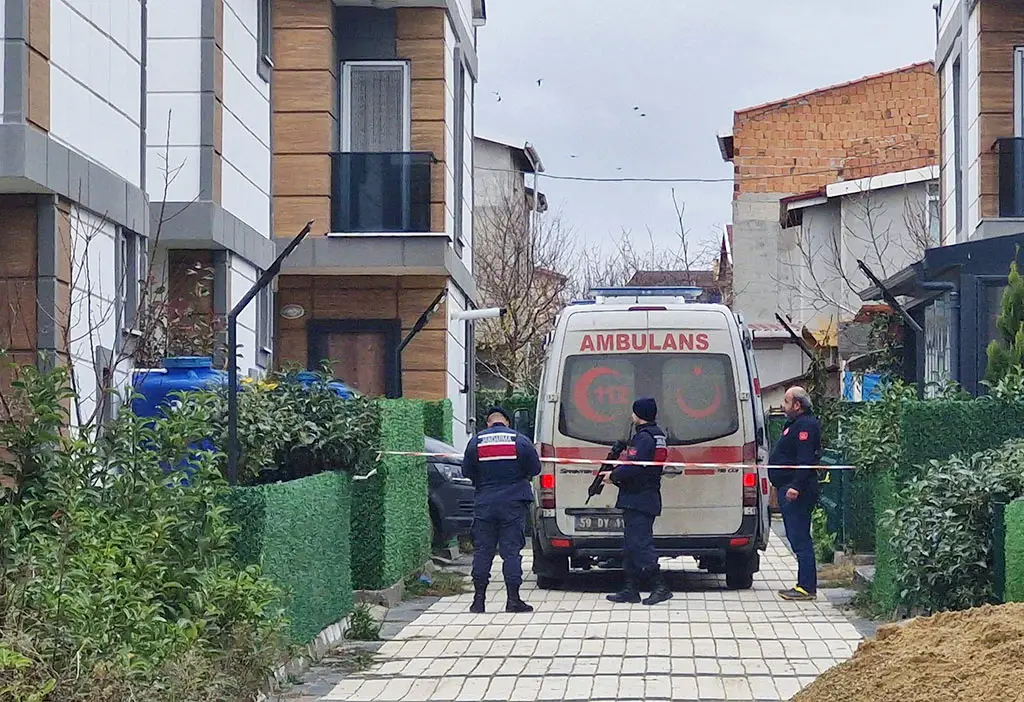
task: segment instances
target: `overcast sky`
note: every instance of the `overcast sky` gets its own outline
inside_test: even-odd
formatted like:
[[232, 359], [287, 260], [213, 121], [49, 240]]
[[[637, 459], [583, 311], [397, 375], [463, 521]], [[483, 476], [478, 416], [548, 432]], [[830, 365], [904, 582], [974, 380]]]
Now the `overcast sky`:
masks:
[[[721, 162], [715, 134], [730, 131], [735, 110], [935, 57], [934, 0], [511, 0], [488, 0], [488, 24], [479, 31], [480, 80], [476, 100], [476, 134], [492, 139], [534, 143], [549, 174], [592, 177], [731, 178], [731, 165]], [[607, 242], [624, 228], [644, 237], [649, 226], [659, 241], [670, 245], [675, 227], [670, 184], [545, 181], [540, 183], [552, 206], [587, 242]], [[697, 237], [715, 236], [731, 218], [731, 183], [675, 185], [677, 195], [686, 205], [687, 226]]]

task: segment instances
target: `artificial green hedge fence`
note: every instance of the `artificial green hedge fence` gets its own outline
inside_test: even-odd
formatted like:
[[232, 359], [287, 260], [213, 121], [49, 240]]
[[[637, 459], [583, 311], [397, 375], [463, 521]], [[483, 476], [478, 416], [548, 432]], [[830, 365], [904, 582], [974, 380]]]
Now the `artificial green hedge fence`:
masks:
[[310, 643], [325, 627], [341, 620], [352, 611], [353, 603], [350, 552], [351, 479], [346, 473], [328, 472], [293, 481], [258, 486], [233, 488], [228, 499], [235, 523], [241, 528], [235, 539], [236, 554], [241, 563], [261, 565], [264, 574], [288, 593], [287, 611], [292, 641], [298, 644]]
[[453, 407], [450, 399], [445, 400], [425, 402], [423, 411], [424, 419], [424, 431], [425, 435], [451, 445], [453, 441]]
[[905, 402], [900, 410], [898, 461], [884, 475], [872, 476], [876, 527], [875, 549], [876, 570], [871, 592], [872, 600], [885, 610], [894, 611], [899, 604], [895, 571], [901, 566], [892, 558], [891, 533], [879, 524], [881, 515], [892, 506], [895, 495], [918, 473], [919, 467], [933, 460], [944, 460], [955, 454], [966, 456], [998, 447], [1010, 439], [1024, 437], [1024, 403], [1010, 403], [985, 398], [973, 400], [939, 399]]
[[1004, 514], [1005, 536], [1005, 579], [1004, 600], [1008, 602], [1024, 602], [1024, 500], [1014, 500], [1007, 505]]
[[[356, 589], [381, 589], [393, 585], [423, 565], [429, 557], [431, 528], [427, 502], [427, 477], [425, 461], [422, 457], [381, 456], [375, 466], [377, 472], [372, 478], [353, 482], [352, 530], [351, 534], [353, 583]], [[381, 400], [380, 425], [376, 428], [380, 451], [422, 452], [424, 448], [424, 403], [419, 400]]]
[[495, 406], [500, 406], [512, 416], [518, 410], [525, 409], [535, 413], [537, 405], [537, 395], [519, 393], [507, 394], [501, 391], [484, 389], [478, 391], [476, 399], [477, 419], [477, 426], [483, 428], [485, 424], [487, 410]]

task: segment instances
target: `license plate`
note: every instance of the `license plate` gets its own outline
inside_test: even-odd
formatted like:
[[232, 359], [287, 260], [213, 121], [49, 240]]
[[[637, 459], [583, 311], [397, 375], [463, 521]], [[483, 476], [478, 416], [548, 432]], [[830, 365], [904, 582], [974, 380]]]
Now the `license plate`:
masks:
[[577, 531], [592, 532], [622, 532], [624, 529], [623, 517], [619, 516], [583, 516], [577, 515], [575, 518], [575, 528]]

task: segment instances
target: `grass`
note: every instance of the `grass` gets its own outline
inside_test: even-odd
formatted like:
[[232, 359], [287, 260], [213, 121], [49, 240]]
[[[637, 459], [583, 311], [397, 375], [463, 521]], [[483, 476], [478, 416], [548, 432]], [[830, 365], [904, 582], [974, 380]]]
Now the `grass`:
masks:
[[838, 564], [831, 563], [821, 565], [818, 569], [818, 579], [819, 587], [826, 588], [848, 588], [852, 587], [855, 568], [853, 563]]
[[860, 591], [851, 600], [850, 607], [860, 616], [866, 619], [878, 621], [893, 621], [892, 612], [887, 611], [872, 600], [869, 591]]
[[432, 597], [446, 597], [459, 595], [468, 591], [464, 578], [461, 574], [449, 571], [438, 570], [433, 573], [432, 582], [428, 584], [421, 581], [418, 574], [410, 577], [405, 584], [405, 599], [427, 596]]
[[345, 637], [350, 640], [359, 641], [375, 641], [379, 640], [379, 634], [382, 624], [374, 618], [368, 606], [364, 604], [358, 604], [354, 609], [349, 621], [349, 626], [345, 632]]
[[376, 656], [373, 652], [357, 648], [342, 648], [335, 653], [331, 658], [331, 664], [345, 674], [357, 673], [368, 669], [373, 666], [376, 661]]
[[469, 536], [461, 536], [458, 540], [458, 545], [460, 553], [467, 555], [473, 554], [474, 550], [472, 540]]

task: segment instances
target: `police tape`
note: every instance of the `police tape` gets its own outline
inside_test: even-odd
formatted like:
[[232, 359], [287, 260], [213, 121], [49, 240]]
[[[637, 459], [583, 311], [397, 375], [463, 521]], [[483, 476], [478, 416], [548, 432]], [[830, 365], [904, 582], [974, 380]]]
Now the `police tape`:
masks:
[[[549, 457], [539, 457], [542, 463], [573, 465], [619, 465], [707, 470], [750, 468], [753, 464], [748, 463], [709, 463], [660, 461], [630, 461], [626, 460]], [[842, 470], [855, 470], [855, 465], [775, 465], [757, 464], [758, 468], [793, 470], [815, 470], [819, 471]], [[383, 456], [436, 458], [460, 460], [464, 458], [463, 454], [420, 452], [384, 451], [378, 453], [378, 460]]]

